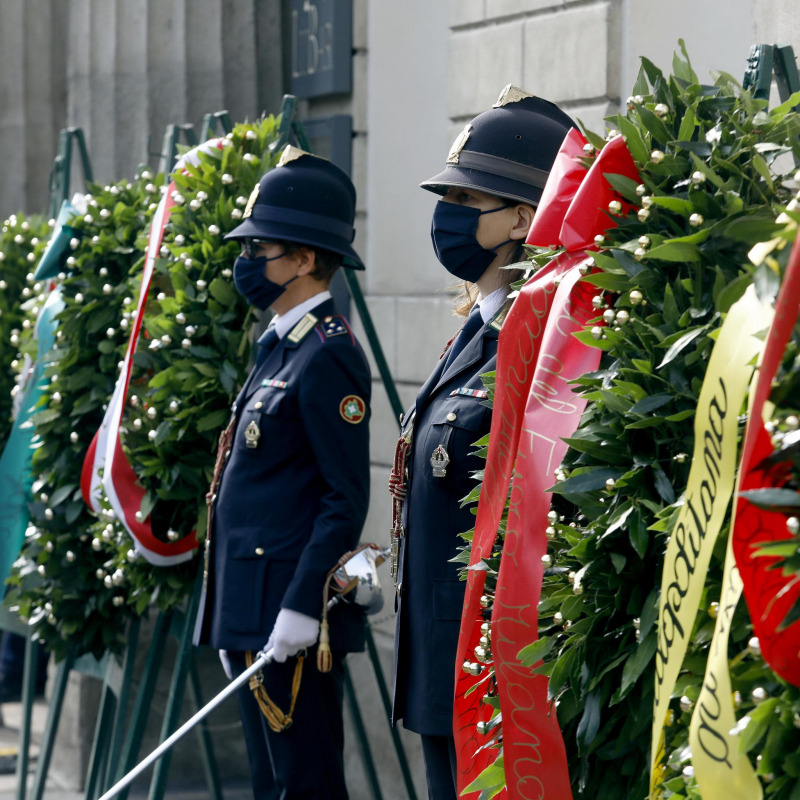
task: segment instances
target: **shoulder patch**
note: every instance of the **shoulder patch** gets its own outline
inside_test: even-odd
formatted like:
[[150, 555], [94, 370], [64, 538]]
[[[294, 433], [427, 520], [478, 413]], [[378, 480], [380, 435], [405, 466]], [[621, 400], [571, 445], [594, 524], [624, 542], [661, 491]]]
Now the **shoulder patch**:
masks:
[[499, 332], [501, 330], [510, 308], [510, 304], [507, 304], [493, 317], [489, 324], [490, 327]]
[[341, 400], [339, 408], [340, 416], [347, 422], [353, 424], [358, 424], [366, 417], [366, 405], [363, 399], [356, 395], [347, 395]]
[[313, 314], [309, 312], [304, 316], [290, 332], [287, 337], [289, 341], [295, 344], [299, 342], [314, 328], [318, 321], [318, 318]]
[[322, 321], [319, 327], [326, 338], [328, 338], [349, 333], [349, 328], [345, 319], [339, 315], [326, 316]]

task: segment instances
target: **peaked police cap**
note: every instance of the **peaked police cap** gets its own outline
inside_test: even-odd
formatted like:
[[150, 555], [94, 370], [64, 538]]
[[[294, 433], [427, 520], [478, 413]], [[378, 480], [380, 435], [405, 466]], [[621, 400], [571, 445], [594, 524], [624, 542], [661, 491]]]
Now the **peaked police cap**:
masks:
[[576, 126], [573, 120], [553, 103], [531, 95], [512, 85], [507, 85], [492, 108], [474, 118], [458, 136], [449, 153], [444, 170], [421, 184], [422, 188], [444, 196], [452, 186], [478, 190], [510, 200], [537, 205], [558, 151], [568, 131]]
[[253, 190], [244, 213], [243, 222], [227, 235], [225, 239], [255, 238], [291, 242], [320, 248], [342, 255], [344, 265], [356, 269], [364, 269], [363, 262], [353, 248], [356, 193], [352, 182], [343, 171], [328, 160], [287, 145], [282, 154], [278, 165], [263, 176]]

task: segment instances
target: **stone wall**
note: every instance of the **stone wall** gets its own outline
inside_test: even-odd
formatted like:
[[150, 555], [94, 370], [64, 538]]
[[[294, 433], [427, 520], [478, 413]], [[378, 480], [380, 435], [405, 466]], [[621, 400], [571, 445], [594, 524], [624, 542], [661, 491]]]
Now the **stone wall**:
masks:
[[0, 213], [4, 216], [17, 210], [40, 211], [47, 206], [49, 175], [60, 129], [71, 125], [84, 129], [96, 181], [108, 182], [133, 174], [140, 163], [157, 165], [166, 124], [193, 123], [198, 131], [204, 113], [227, 109], [236, 121], [278, 108], [283, 93], [281, 8], [275, 0], [13, 0], [0, 0], [0, 127], [10, 174], [0, 198]]

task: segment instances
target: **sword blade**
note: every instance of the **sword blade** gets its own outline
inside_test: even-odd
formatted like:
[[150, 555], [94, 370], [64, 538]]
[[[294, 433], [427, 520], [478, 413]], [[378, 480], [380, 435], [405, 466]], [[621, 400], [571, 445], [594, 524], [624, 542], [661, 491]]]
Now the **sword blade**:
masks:
[[101, 800], [110, 800], [133, 782], [136, 778], [170, 749], [201, 721], [240, 688], [248, 682], [251, 676], [258, 672], [264, 665], [272, 661], [273, 652], [270, 648], [268, 652], [259, 651], [253, 664], [236, 678], [154, 750], [142, 761], [138, 764], [110, 789], [98, 799]]

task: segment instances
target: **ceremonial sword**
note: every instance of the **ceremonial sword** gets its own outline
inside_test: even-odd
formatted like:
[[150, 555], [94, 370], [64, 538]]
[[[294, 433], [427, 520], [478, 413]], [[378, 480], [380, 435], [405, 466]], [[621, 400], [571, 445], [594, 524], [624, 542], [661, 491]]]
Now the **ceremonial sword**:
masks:
[[[347, 595], [353, 595], [348, 601], [364, 607], [367, 614], [377, 613], [382, 605], [382, 596], [376, 568], [390, 555], [390, 548], [380, 548], [375, 545], [367, 545], [350, 557], [332, 576], [332, 581], [338, 593], [331, 597], [326, 606], [328, 611]], [[98, 800], [110, 800], [127, 787], [142, 773], [169, 750], [201, 721], [239, 689], [264, 666], [272, 663], [274, 648], [258, 651], [254, 663], [232, 681], [220, 692], [105, 793]]]

